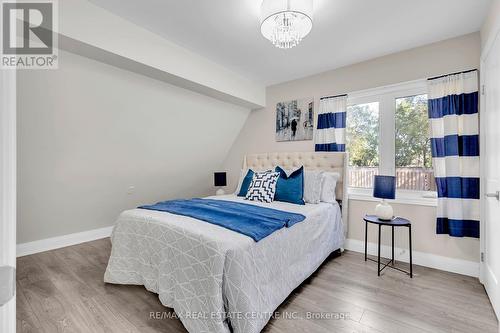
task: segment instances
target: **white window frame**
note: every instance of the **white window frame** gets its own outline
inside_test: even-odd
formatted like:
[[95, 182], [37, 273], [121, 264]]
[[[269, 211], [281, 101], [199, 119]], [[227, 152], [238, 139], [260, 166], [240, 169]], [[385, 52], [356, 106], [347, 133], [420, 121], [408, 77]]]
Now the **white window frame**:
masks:
[[[395, 123], [396, 99], [404, 97], [427, 94], [427, 85], [425, 79], [421, 79], [392, 85], [352, 92], [348, 94], [347, 106], [377, 102], [379, 103], [379, 174], [388, 175], [395, 175], [396, 170], [395, 161]], [[428, 191], [398, 190], [396, 192], [396, 198], [395, 203], [414, 204], [429, 206], [437, 206], [437, 196], [436, 192]], [[380, 201], [372, 196], [373, 189], [369, 188], [359, 188], [349, 187], [349, 198], [357, 200]]]

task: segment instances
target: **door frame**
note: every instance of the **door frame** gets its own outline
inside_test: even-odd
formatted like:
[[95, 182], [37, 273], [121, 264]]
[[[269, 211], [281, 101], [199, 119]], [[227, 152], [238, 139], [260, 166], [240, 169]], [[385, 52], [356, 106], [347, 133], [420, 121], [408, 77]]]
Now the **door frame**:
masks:
[[[16, 70], [10, 70], [0, 69], [0, 232], [0, 266], [6, 265], [15, 267], [16, 263], [16, 150]], [[0, 308], [0, 331], [8, 333], [16, 331], [16, 303], [15, 298]]]
[[[480, 60], [480, 151], [485, 153], [486, 147], [485, 133], [481, 129], [485, 127], [485, 116], [481, 116], [482, 115], [486, 115], [486, 98], [483, 92], [485, 81], [485, 76], [481, 73], [485, 73], [485, 62], [492, 48], [499, 38], [500, 34], [500, 22], [496, 22], [495, 26], [491, 33], [482, 50]], [[480, 222], [480, 272], [479, 276], [480, 282], [484, 284], [485, 279], [488, 272], [484, 262], [481, 259], [482, 255], [487, 256], [486, 249], [484, 229], [485, 231], [485, 222], [484, 218], [486, 215], [486, 199], [485, 195], [486, 183], [485, 179], [486, 173], [485, 163], [481, 159], [480, 166], [480, 186], [481, 190], [480, 211], [481, 217]]]
[[[483, 93], [483, 88], [485, 84], [485, 77], [481, 74], [485, 72], [485, 61], [498, 38], [500, 34], [500, 19], [497, 19], [494, 23], [490, 33], [481, 51], [480, 61], [480, 152], [485, 152], [486, 147], [485, 144], [485, 133], [481, 130], [485, 125], [485, 117], [481, 115], [486, 115], [486, 110], [485, 105], [486, 99]], [[481, 259], [481, 255], [486, 255], [485, 234], [484, 235], [485, 225], [484, 219], [486, 212], [485, 198], [486, 181], [485, 183], [486, 171], [485, 164], [481, 159], [480, 166], [480, 183], [481, 193], [480, 212], [481, 216], [480, 223], [480, 272], [479, 276], [480, 282], [484, 284], [487, 272], [485, 264]]]
[[[480, 223], [480, 270], [479, 279], [482, 284], [484, 284], [488, 281], [492, 282], [497, 280], [496, 279], [489, 268], [486, 260], [482, 260], [483, 256], [488, 257], [485, 233], [486, 223], [485, 219], [486, 215], [486, 209], [487, 197], [486, 199], [487, 183], [486, 164], [481, 158], [480, 169], [481, 204], [480, 212], [481, 216]], [[500, 43], [500, 19], [495, 25], [495, 27], [485, 43], [481, 53], [480, 64], [481, 73], [480, 78], [480, 150], [483, 154], [486, 150], [486, 135], [481, 129], [485, 128], [487, 111], [486, 110], [486, 96], [484, 93], [483, 88], [486, 82], [484, 73], [486, 73], [486, 61], [495, 43]], [[497, 295], [488, 295], [493, 304], [493, 300], [497, 301]], [[500, 311], [498, 308], [494, 309], [498, 318], [500, 318]]]
[[[480, 158], [480, 230], [480, 234], [479, 275], [479, 280], [483, 285], [486, 277], [486, 270], [485, 263], [482, 256], [486, 255], [485, 232], [484, 232], [486, 224], [484, 220], [486, 208], [485, 201], [486, 199], [483, 192], [486, 187], [486, 180], [485, 182], [486, 172], [485, 164]], [[483, 116], [486, 112], [485, 104], [486, 100], [483, 90], [485, 83], [484, 71], [485, 67], [485, 58], [482, 53], [480, 61], [480, 88], [479, 86], [480, 94], [480, 122], [479, 126], [480, 130], [480, 151], [481, 153], [485, 152], [486, 147], [485, 140], [485, 135], [482, 130], [485, 126], [485, 117]]]

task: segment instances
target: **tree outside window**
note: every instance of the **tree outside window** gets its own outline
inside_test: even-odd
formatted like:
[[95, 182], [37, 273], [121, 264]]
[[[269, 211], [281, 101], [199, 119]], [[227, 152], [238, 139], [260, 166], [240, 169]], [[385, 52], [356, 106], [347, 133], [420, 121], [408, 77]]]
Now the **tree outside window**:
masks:
[[396, 99], [395, 126], [395, 156], [397, 183], [397, 187], [401, 189], [428, 191], [435, 191], [435, 181], [433, 176], [431, 151], [429, 135], [430, 131], [430, 127], [427, 113], [427, 95], [417, 95]]
[[349, 185], [352, 187], [358, 187], [369, 188], [373, 186], [373, 176], [378, 174], [379, 160], [379, 102], [360, 104], [347, 107], [347, 128], [346, 139], [347, 149], [349, 153]]

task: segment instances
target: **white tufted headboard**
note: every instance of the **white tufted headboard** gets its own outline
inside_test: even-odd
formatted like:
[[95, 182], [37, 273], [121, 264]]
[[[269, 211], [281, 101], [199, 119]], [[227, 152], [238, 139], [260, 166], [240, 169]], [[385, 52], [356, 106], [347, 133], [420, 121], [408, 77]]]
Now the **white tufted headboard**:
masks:
[[286, 169], [290, 169], [302, 166], [306, 169], [313, 170], [321, 170], [329, 172], [338, 172], [341, 176], [337, 183], [336, 192], [337, 200], [342, 200], [342, 212], [344, 223], [347, 224], [347, 206], [348, 202], [347, 197], [347, 185], [346, 176], [348, 171], [347, 164], [348, 160], [347, 153], [341, 152], [291, 152], [289, 153], [283, 152], [281, 153], [259, 153], [246, 155], [244, 161], [244, 169], [252, 168], [253, 170], [262, 171], [275, 168], [276, 166], [280, 166]]

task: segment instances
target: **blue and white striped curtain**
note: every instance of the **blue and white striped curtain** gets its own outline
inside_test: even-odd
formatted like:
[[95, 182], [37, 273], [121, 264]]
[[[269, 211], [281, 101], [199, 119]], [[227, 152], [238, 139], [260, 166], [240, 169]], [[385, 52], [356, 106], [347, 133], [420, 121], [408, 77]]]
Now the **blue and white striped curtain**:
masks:
[[334, 151], [345, 152], [345, 138], [346, 118], [347, 96], [338, 96], [340, 97], [322, 98], [320, 101], [317, 124], [317, 128], [315, 132], [315, 151]]
[[428, 80], [428, 110], [431, 127], [431, 142], [434, 172], [435, 174], [438, 194], [437, 229], [437, 234], [448, 234], [455, 237], [479, 237], [480, 200], [479, 131], [478, 96], [478, 72], [477, 70]]

